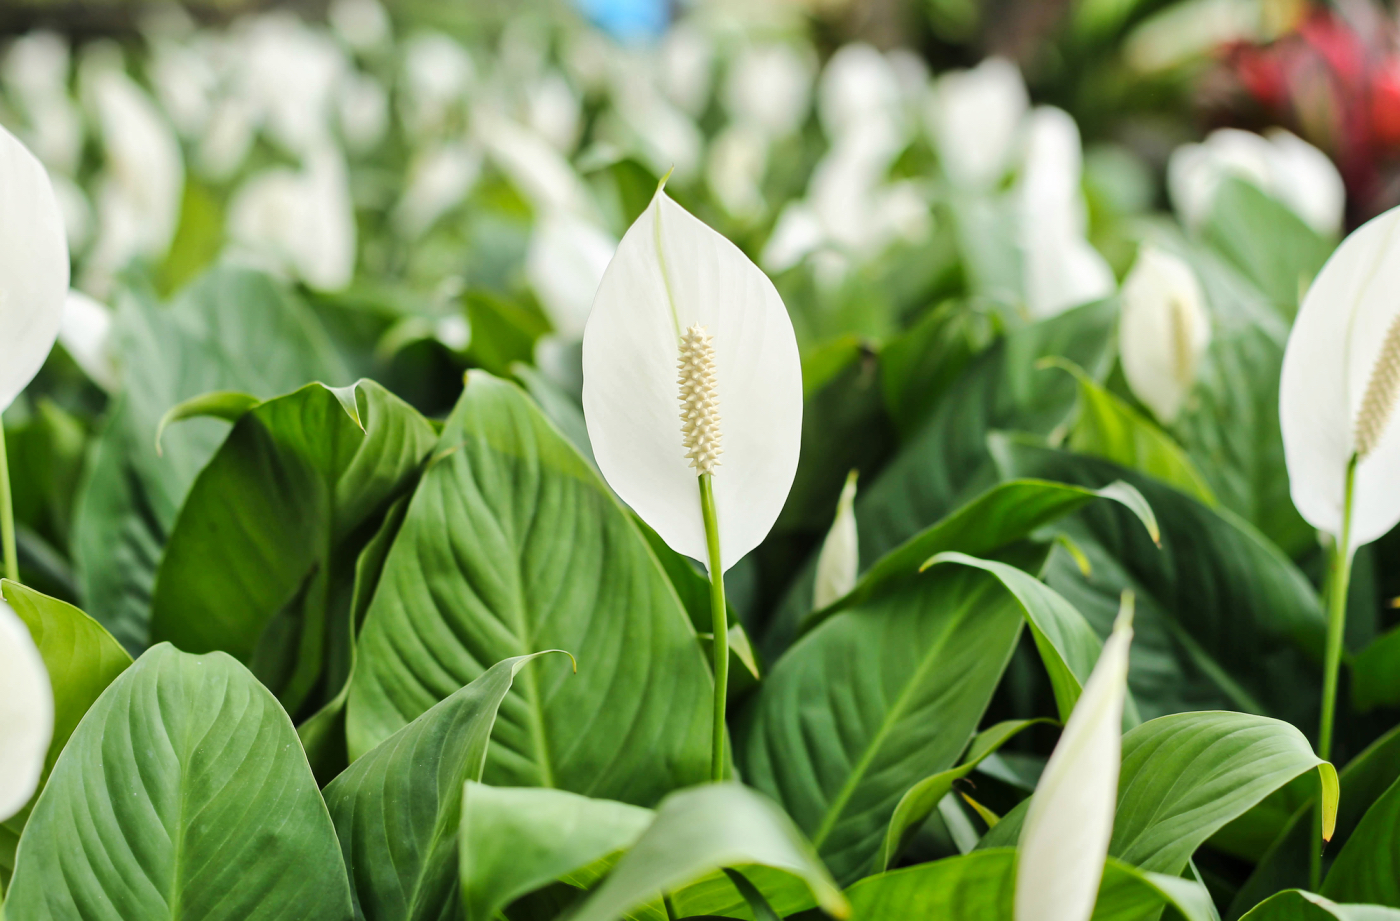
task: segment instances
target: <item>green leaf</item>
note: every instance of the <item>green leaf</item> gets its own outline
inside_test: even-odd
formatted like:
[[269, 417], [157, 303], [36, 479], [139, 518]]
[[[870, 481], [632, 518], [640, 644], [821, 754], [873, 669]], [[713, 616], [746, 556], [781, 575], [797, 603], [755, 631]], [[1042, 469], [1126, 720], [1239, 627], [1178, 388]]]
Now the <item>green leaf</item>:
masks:
[[538, 788], [491, 788], [468, 779], [463, 795], [459, 845], [462, 900], [466, 921], [488, 921], [517, 898], [633, 845], [653, 820], [652, 810], [611, 801], [591, 799], [563, 791]]
[[913, 437], [974, 355], [989, 345], [993, 337], [993, 323], [989, 314], [958, 302], [946, 302], [924, 313], [908, 331], [886, 344], [880, 353], [880, 374], [886, 408], [902, 439]]
[[1294, 889], [1278, 893], [1257, 905], [1242, 917], [1241, 921], [1400, 921], [1400, 910], [1373, 905], [1340, 905], [1324, 897], [1305, 891]]
[[216, 918], [350, 921], [350, 892], [335, 832], [291, 724], [275, 699], [238, 662], [221, 653], [193, 657], [164, 644], [152, 648], [107, 688], [72, 735], [36, 805], [22, 840], [6, 913], [11, 918], [162, 919]]
[[661, 803], [653, 823], [573, 917], [572, 921], [609, 921], [655, 898], [658, 893], [673, 891], [712, 872], [736, 865], [757, 864], [783, 870], [803, 880], [818, 904], [830, 915], [844, 919], [850, 908], [809, 845], [787, 817], [770, 800], [739, 784], [708, 784], [672, 794]]
[[1354, 656], [1351, 662], [1351, 690], [1353, 703], [1358, 711], [1365, 712], [1379, 706], [1400, 707], [1400, 628], [1394, 628], [1374, 640]]
[[1144, 535], [1137, 519], [1109, 502], [1088, 506], [1074, 519], [1059, 524], [1091, 561], [1091, 575], [1086, 577], [1067, 553], [1054, 552], [1047, 568], [1045, 581], [1082, 613], [1100, 635], [1107, 635], [1124, 589], [1133, 590], [1137, 603], [1129, 684], [1135, 701], [1145, 718], [1183, 710], [1225, 708], [1269, 714], [1303, 726], [1315, 723], [1319, 693], [1313, 654], [1324, 645], [1325, 621], [1318, 597], [1305, 577], [1277, 548], [1226, 509], [1213, 509], [1152, 479], [1103, 460], [1050, 449], [1029, 439], [999, 436], [992, 441], [1005, 477], [1035, 476], [1093, 487], [1121, 479], [1135, 486], [1151, 506], [1161, 527], [1160, 548]]
[[1322, 888], [1322, 893], [1330, 898], [1347, 901], [1380, 904], [1400, 909], [1400, 780], [1397, 780], [1370, 806], [1334, 861]]
[[[152, 636], [193, 652], [223, 649], [246, 663], [295, 716], [316, 709], [338, 693], [348, 679], [351, 638], [348, 589], [358, 553], [394, 499], [411, 489], [437, 439], [432, 427], [410, 407], [373, 382], [361, 381], [347, 395], [355, 414], [348, 413], [340, 395], [318, 383], [261, 404], [243, 415], [193, 485], [177, 519], [158, 572], [153, 601]], [[310, 696], [319, 685], [322, 697]]]
[[531, 310], [484, 291], [472, 291], [465, 297], [465, 310], [471, 331], [471, 339], [467, 356], [477, 365], [493, 374], [507, 375], [513, 362], [528, 362], [532, 360], [535, 341], [549, 331], [549, 322], [536, 310]]
[[163, 434], [163, 455], [157, 455], [154, 438], [162, 416], [180, 402], [213, 391], [241, 391], [263, 399], [286, 393], [315, 379], [339, 383], [348, 377], [316, 319], [304, 303], [264, 275], [245, 269], [223, 267], [210, 270], [166, 308], [129, 293], [118, 307], [113, 334], [124, 369], [124, 393], [110, 410], [104, 429], [96, 441], [80, 493], [73, 538], [74, 561], [87, 610], [130, 650], [138, 651], [148, 643], [151, 591], [164, 545], [189, 488], [223, 440], [229, 425], [217, 419], [193, 419]]
[[[40, 789], [79, 722], [109, 684], [131, 664], [132, 659], [115, 639], [95, 621], [75, 607], [14, 582], [0, 579], [0, 593], [30, 631], [48, 672], [54, 697], [54, 729], [41, 780]], [[0, 824], [0, 893], [8, 883], [14, 866], [15, 849], [34, 800], [14, 817]]]
[[357, 757], [503, 658], [549, 648], [568, 648], [579, 658], [578, 677], [526, 675], [502, 708], [484, 779], [499, 786], [553, 786], [592, 796], [651, 806], [668, 791], [708, 776], [712, 680], [688, 617], [646, 541], [595, 472], [515, 386], [475, 371], [446, 425], [391, 550], [364, 625], [347, 710], [350, 757]]
[[973, 740], [966, 755], [958, 766], [926, 777], [908, 790], [900, 800], [891, 819], [881, 851], [876, 860], [875, 867], [880, 872], [888, 870], [913, 835], [938, 806], [941, 800], [951, 792], [956, 781], [965, 777], [985, 759], [1022, 730], [1032, 725], [1050, 721], [1041, 719], [1003, 721], [978, 734]]
[[849, 883], [867, 871], [881, 850], [895, 806], [908, 789], [927, 775], [952, 768], [980, 721], [1020, 633], [1022, 614], [1019, 605], [990, 575], [965, 567], [940, 567], [909, 579], [898, 588], [834, 615], [801, 638], [775, 665], [742, 711], [735, 730], [738, 759], [747, 781], [780, 801], [818, 849], [838, 880]]
[[170, 425], [184, 420], [196, 418], [216, 418], [234, 424], [247, 412], [259, 404], [260, 399], [245, 393], [234, 391], [215, 391], [193, 397], [170, 408], [161, 418], [157, 426], [155, 441], [157, 454], [162, 454], [161, 440], [165, 429]]
[[349, 871], [357, 918], [375, 921], [460, 917], [461, 903], [458, 842], [464, 785], [469, 780], [480, 780], [498, 710], [520, 669], [546, 652], [504, 659], [413, 721], [355, 762], [325, 788], [325, 796]]

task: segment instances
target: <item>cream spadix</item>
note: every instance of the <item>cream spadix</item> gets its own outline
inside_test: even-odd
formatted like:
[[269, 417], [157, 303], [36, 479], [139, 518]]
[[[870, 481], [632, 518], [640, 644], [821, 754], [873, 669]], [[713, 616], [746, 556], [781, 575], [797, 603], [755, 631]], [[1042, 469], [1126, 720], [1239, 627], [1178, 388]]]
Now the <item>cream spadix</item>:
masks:
[[1349, 552], [1387, 533], [1400, 519], [1400, 439], [1395, 422], [1397, 393], [1400, 389], [1400, 209], [1392, 209], [1362, 226], [1343, 241], [1311, 285], [1295, 321], [1284, 356], [1280, 388], [1280, 421], [1293, 501], [1304, 518], [1315, 527], [1338, 538], [1342, 531], [1348, 466], [1356, 459]]
[[7, 820], [25, 806], [38, 786], [53, 731], [54, 709], [51, 684], [42, 658], [26, 626], [4, 600], [0, 598], [0, 821]]
[[697, 475], [710, 474], [724, 571], [766, 537], [791, 488], [799, 452], [802, 406], [801, 370], [793, 328], [782, 301], [768, 278], [738, 248], [658, 191], [649, 206], [626, 233], [602, 279], [587, 322], [583, 347], [583, 402], [591, 443], [600, 469], [614, 490], [678, 553], [709, 562]]
[[1125, 595], [1123, 608], [1037, 785], [1018, 844], [1014, 921], [1087, 921], [1092, 915], [1112, 833], [1121, 761], [1121, 729], [1132, 629], [1132, 600]]

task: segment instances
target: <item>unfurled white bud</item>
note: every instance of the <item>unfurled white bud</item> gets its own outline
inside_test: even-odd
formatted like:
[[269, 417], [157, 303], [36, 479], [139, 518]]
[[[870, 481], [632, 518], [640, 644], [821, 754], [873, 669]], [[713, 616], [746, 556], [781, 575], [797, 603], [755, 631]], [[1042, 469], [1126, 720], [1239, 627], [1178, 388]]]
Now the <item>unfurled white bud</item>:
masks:
[[1144, 246], [1123, 285], [1120, 349], [1125, 377], [1135, 396], [1165, 425], [1176, 420], [1194, 384], [1200, 358], [1210, 342], [1211, 329], [1202, 294], [1193, 270], [1184, 260], [1166, 251]]
[[718, 396], [712, 340], [703, 326], [691, 325], [680, 338], [679, 381], [683, 444], [687, 450], [686, 457], [700, 474], [714, 474], [723, 450], [718, 409]]
[[857, 471], [851, 470], [838, 500], [835, 518], [819, 554], [813, 600], [813, 610], [823, 609], [846, 595], [854, 588], [857, 579], [859, 559], [857, 524], [853, 508], [857, 486]]

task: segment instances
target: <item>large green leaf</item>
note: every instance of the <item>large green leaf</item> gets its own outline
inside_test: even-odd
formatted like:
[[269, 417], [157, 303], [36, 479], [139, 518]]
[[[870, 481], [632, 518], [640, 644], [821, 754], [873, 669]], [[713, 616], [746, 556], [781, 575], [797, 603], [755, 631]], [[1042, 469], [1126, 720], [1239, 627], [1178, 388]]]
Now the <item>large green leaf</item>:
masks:
[[153, 648], [108, 687], [71, 737], [35, 807], [22, 839], [6, 914], [12, 919], [172, 919], [306, 919], [310, 921], [347, 921], [351, 916], [350, 890], [333, 826], [290, 722], [276, 700], [241, 664], [221, 653], [193, 657], [163, 643]]
[[157, 577], [153, 602], [152, 636], [192, 652], [223, 649], [246, 663], [294, 715], [334, 697], [349, 678], [349, 591], [357, 554], [376, 528], [388, 504], [412, 486], [437, 438], [431, 426], [414, 410], [373, 382], [363, 381], [339, 393], [315, 383], [246, 411], [193, 485], [171, 533]]
[[781, 870], [803, 881], [817, 904], [837, 918], [848, 915], [848, 905], [806, 840], [777, 806], [759, 794], [736, 783], [704, 785], [672, 794], [661, 803], [652, 824], [573, 917], [571, 921], [611, 921], [629, 911], [725, 867], [754, 864]]
[[1339, 904], [1313, 893], [1294, 889], [1278, 893], [1251, 909], [1240, 921], [1400, 921], [1400, 910], [1375, 905], [1361, 904]]
[[1339, 900], [1380, 904], [1400, 908], [1400, 780], [1396, 780], [1368, 809], [1331, 866], [1322, 889], [1324, 895]]
[[113, 336], [124, 370], [124, 393], [112, 409], [88, 460], [74, 525], [73, 552], [86, 609], [131, 651], [147, 644], [152, 587], [164, 545], [189, 488], [228, 432], [228, 423], [213, 419], [192, 420], [164, 434], [162, 454], [156, 452], [155, 437], [162, 416], [177, 403], [213, 391], [242, 391], [263, 399], [286, 393], [314, 379], [341, 385], [349, 377], [306, 304], [260, 273], [225, 266], [214, 269], [184, 291], [169, 308], [129, 293], [118, 307]]
[[906, 439], [914, 436], [942, 397], [974, 355], [991, 343], [993, 325], [988, 314], [964, 303], [950, 301], [929, 310], [905, 333], [885, 345], [879, 356], [881, 384], [886, 408], [901, 437]]
[[[0, 592], [31, 633], [48, 672], [54, 696], [54, 730], [44, 768], [43, 779], [47, 777], [79, 722], [109, 684], [131, 664], [131, 657], [101, 625], [73, 606], [8, 580], [0, 580]], [[0, 892], [8, 884], [14, 865], [15, 848], [27, 818], [30, 806], [0, 825]]]
[[[871, 876], [847, 889], [855, 921], [882, 921], [905, 918], [937, 919], [941, 921], [1010, 921], [1013, 917], [1015, 886], [1015, 851], [1010, 848], [995, 848]], [[1153, 921], [1165, 905], [1175, 909], [1188, 921], [1211, 921], [1209, 895], [1198, 884], [1174, 877], [1143, 871], [1110, 858], [1106, 864], [1093, 915], [1094, 921]]]
[[501, 659], [549, 648], [567, 648], [579, 658], [579, 676], [527, 674], [502, 707], [484, 779], [494, 785], [555, 787], [650, 806], [668, 791], [707, 776], [713, 681], [684, 609], [645, 540], [598, 476], [515, 386], [475, 371], [442, 433], [435, 459], [423, 476], [387, 560], [364, 626], [347, 708], [350, 757], [357, 757]]
[[650, 824], [654, 815], [650, 810], [608, 800], [597, 800], [562, 791], [539, 788], [507, 788], [486, 786], [468, 780], [463, 796], [459, 844], [462, 900], [466, 921], [489, 921], [516, 898], [595, 863], [634, 844]]
[[817, 847], [839, 881], [850, 882], [869, 870], [880, 849], [897, 803], [911, 786], [930, 774], [952, 767], [979, 723], [1020, 633], [1021, 607], [990, 575], [970, 568], [946, 566], [908, 579], [897, 588], [832, 616], [801, 638], [776, 664], [742, 712], [735, 736], [746, 780], [779, 800]]
[[1129, 686], [1144, 718], [1185, 710], [1222, 707], [1279, 716], [1302, 726], [1315, 723], [1319, 684], [1311, 657], [1322, 648], [1325, 622], [1316, 593], [1301, 572], [1273, 545], [1227, 510], [1211, 508], [1157, 481], [1101, 459], [1050, 449], [1029, 439], [998, 436], [992, 440], [1005, 477], [1035, 476], [1094, 487], [1124, 478], [1138, 489], [1151, 506], [1161, 527], [1161, 547], [1153, 544], [1134, 517], [1110, 503], [1093, 504], [1059, 526], [1089, 558], [1092, 573], [1086, 576], [1066, 552], [1053, 553], [1045, 580], [1082, 613], [1102, 636], [1109, 630], [1123, 589], [1133, 590], [1137, 602]]
[[480, 780], [498, 710], [520, 669], [543, 652], [505, 659], [413, 721], [355, 762], [325, 788], [325, 796], [350, 874], [357, 917], [372, 921], [403, 919], [455, 919], [461, 916], [458, 838], [464, 785], [469, 780]]

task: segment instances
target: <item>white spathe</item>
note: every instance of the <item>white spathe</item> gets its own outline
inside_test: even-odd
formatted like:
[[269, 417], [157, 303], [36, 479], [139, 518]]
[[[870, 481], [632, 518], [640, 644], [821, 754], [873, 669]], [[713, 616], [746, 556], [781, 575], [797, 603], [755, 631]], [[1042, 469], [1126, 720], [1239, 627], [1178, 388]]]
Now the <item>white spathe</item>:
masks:
[[849, 474], [838, 499], [836, 515], [818, 557], [813, 599], [813, 610], [821, 610], [848, 594], [856, 585], [859, 562], [858, 528], [854, 512], [854, 502], [857, 490], [857, 476], [854, 470]]
[[466, 49], [453, 38], [438, 32], [415, 34], [403, 47], [404, 70], [401, 85], [404, 94], [403, 121], [410, 135], [421, 137], [437, 133], [449, 125], [459, 111], [469, 89], [476, 81], [475, 64]]
[[596, 225], [567, 212], [553, 212], [537, 222], [532, 234], [525, 265], [526, 277], [547, 313], [556, 332], [568, 339], [576, 340], [582, 337], [593, 300], [604, 273], [618, 246], [617, 240]]
[[389, 124], [389, 98], [387, 90], [374, 76], [352, 70], [347, 72], [337, 91], [337, 114], [341, 133], [350, 151], [362, 153], [372, 150], [384, 140]]
[[810, 111], [814, 65], [797, 47], [782, 42], [745, 47], [732, 61], [724, 84], [722, 102], [732, 121], [754, 127], [772, 138], [781, 138], [796, 132], [805, 121]]
[[648, 208], [628, 230], [602, 279], [586, 328], [583, 347], [583, 406], [597, 464], [613, 489], [676, 551], [709, 564], [696, 475], [683, 446], [677, 367], [681, 334], [692, 325], [702, 325], [713, 339], [723, 456], [713, 481], [721, 546], [721, 569], [727, 569], [764, 540], [786, 499], [796, 471], [801, 435], [802, 390], [800, 362], [791, 320], [772, 282], [736, 247], [658, 191]]
[[1094, 907], [1112, 833], [1121, 761], [1121, 727], [1132, 634], [1130, 613], [1121, 613], [1046, 765], [1032, 798], [1018, 843], [1014, 921], [1089, 921]]
[[[1378, 216], [1349, 235], [1334, 252], [1308, 290], [1289, 337], [1283, 361], [1280, 385], [1280, 422], [1292, 498], [1301, 515], [1316, 528], [1337, 537], [1342, 527], [1346, 468], [1357, 448], [1356, 429], [1363, 398], [1373, 375], [1383, 360], [1393, 372], [1397, 345], [1396, 325], [1400, 312], [1400, 207]], [[1400, 439], [1393, 406], [1377, 421], [1379, 438], [1355, 469], [1351, 550], [1386, 534], [1400, 519]]]
[[291, 12], [279, 11], [256, 16], [245, 22], [241, 51], [245, 61], [238, 71], [244, 95], [255, 104], [269, 137], [289, 152], [304, 158], [322, 148], [330, 138], [335, 95], [349, 64], [343, 50], [325, 31], [311, 28]]
[[989, 57], [971, 70], [949, 72], [940, 77], [929, 95], [925, 113], [927, 126], [934, 142], [944, 171], [951, 180], [978, 188], [992, 187], [1005, 175], [1011, 164], [1022, 122], [1029, 108], [1029, 96], [1019, 69], [1011, 62], [999, 57]]
[[492, 163], [530, 203], [537, 213], [564, 211], [590, 217], [594, 216], [596, 211], [592, 196], [584, 182], [566, 158], [544, 138], [518, 123], [482, 106], [473, 113], [474, 135], [483, 145]]
[[75, 289], [68, 291], [57, 339], [79, 367], [93, 382], [109, 393], [115, 392], [120, 384], [120, 371], [112, 341], [113, 316], [108, 306]]
[[832, 139], [866, 128], [869, 124], [882, 122], [892, 126], [900, 126], [903, 121], [901, 86], [898, 75], [884, 55], [870, 45], [863, 43], [851, 43], [841, 47], [829, 60], [821, 76], [818, 87], [818, 114], [825, 133]]
[[395, 228], [411, 240], [426, 231], [440, 218], [457, 207], [465, 199], [480, 177], [484, 157], [480, 148], [469, 142], [459, 140], [429, 145], [415, 157], [410, 168], [407, 186], [393, 213]]
[[1175, 422], [1195, 382], [1198, 364], [1211, 339], [1211, 329], [1202, 291], [1192, 267], [1179, 257], [1160, 248], [1144, 245], [1124, 282], [1121, 294], [1120, 351], [1124, 373], [1132, 392], [1165, 426]]
[[33, 795], [41, 778], [53, 730], [54, 708], [52, 689], [45, 665], [27, 627], [4, 600], [0, 598], [0, 821], [5, 821], [20, 811]]
[[0, 127], [0, 412], [9, 407], [37, 373], [51, 350], [59, 328], [69, 281], [69, 255], [61, 213], [46, 170], [15, 137]]

